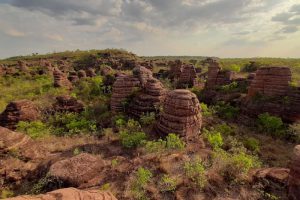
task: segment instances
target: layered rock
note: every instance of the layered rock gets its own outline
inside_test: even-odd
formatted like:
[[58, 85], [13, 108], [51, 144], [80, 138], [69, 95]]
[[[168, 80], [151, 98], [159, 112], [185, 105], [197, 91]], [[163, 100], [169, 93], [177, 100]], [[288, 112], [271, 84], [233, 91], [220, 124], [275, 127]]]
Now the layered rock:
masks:
[[141, 115], [153, 112], [156, 112], [163, 101], [165, 97], [166, 93], [166, 91], [160, 81], [154, 78], [150, 78], [147, 82], [143, 91], [136, 96], [133, 100], [131, 104], [130, 111], [131, 114], [137, 117], [140, 117]]
[[231, 71], [222, 71], [221, 67], [220, 67], [218, 62], [213, 61], [209, 63], [206, 86], [204, 86], [208, 89], [213, 89], [217, 87], [218, 86], [226, 85], [231, 83], [235, 76], [235, 73]]
[[194, 86], [196, 84], [197, 80], [196, 81], [197, 77], [197, 76], [195, 68], [193, 65], [185, 65], [182, 67], [182, 71], [180, 75], [179, 80], [178, 82], [179, 86]]
[[81, 190], [74, 188], [64, 188], [58, 190], [52, 191], [45, 194], [37, 195], [35, 196], [25, 195], [12, 198], [8, 198], [8, 200], [117, 200], [112, 193], [104, 191], [96, 190]]
[[64, 87], [70, 89], [72, 88], [72, 83], [67, 79], [66, 75], [57, 68], [55, 68], [53, 73], [54, 81], [54, 87]]
[[148, 69], [142, 66], [138, 66], [134, 68], [133, 71], [134, 76], [136, 76], [139, 80], [141, 84], [142, 87], [144, 87], [148, 80], [154, 77], [151, 76], [153, 75], [151, 70]]
[[89, 77], [93, 77], [97, 76], [97, 75], [94, 69], [92, 68], [88, 68], [86, 71], [86, 76]]
[[86, 78], [87, 76], [85, 71], [83, 70], [79, 70], [78, 72], [78, 76], [81, 80], [81, 78]]
[[165, 99], [163, 105], [163, 110], [160, 116], [160, 118], [156, 125], [155, 129], [159, 134], [166, 135], [170, 133], [174, 133], [187, 138], [192, 137], [198, 134], [201, 127], [202, 121], [201, 111], [199, 102], [197, 96], [193, 93], [188, 90], [181, 89], [177, 89], [172, 91], [168, 93]]
[[60, 96], [56, 97], [56, 101], [53, 105], [53, 109], [57, 112], [74, 112], [79, 113], [83, 111], [84, 109], [84, 107], [83, 102], [80, 101], [73, 97], [66, 95], [62, 96]]
[[61, 161], [56, 162], [52, 165], [51, 166], [49, 170], [49, 174], [62, 182], [72, 186], [78, 187], [81, 185], [86, 183], [91, 180], [99, 174], [103, 169], [105, 165], [104, 159], [103, 161], [100, 156], [97, 156], [85, 153], [82, 153], [78, 155]]
[[289, 199], [294, 200], [299, 200], [300, 198], [300, 145], [297, 145], [294, 149], [294, 153], [290, 169], [289, 182], [288, 180], [289, 194]]
[[19, 121], [33, 121], [39, 119], [40, 115], [38, 108], [30, 101], [28, 100], [17, 100], [19, 101], [14, 101], [8, 104], [6, 108], [2, 114], [1, 112], [0, 119], [0, 126], [6, 127], [13, 130], [16, 129], [16, 125], [17, 125]]
[[169, 62], [168, 65], [170, 65], [170, 71], [169, 78], [172, 80], [177, 79], [179, 78], [182, 71], [182, 62], [179, 60], [177, 60], [173, 62]]
[[122, 111], [124, 108], [124, 106], [123, 105], [126, 100], [134, 91], [140, 87], [140, 83], [139, 79], [131, 75], [119, 75], [113, 85], [112, 89], [111, 104], [110, 102], [111, 110], [114, 112]]
[[286, 95], [288, 90], [289, 90], [289, 84], [291, 80], [291, 72], [289, 68], [287, 67], [263, 67], [259, 69], [258, 69], [256, 73], [256, 75], [253, 81], [252, 81], [248, 91], [248, 97], [252, 97], [258, 94], [269, 96], [284, 96]]
[[100, 73], [102, 76], [106, 76], [112, 73], [113, 71], [113, 69], [109, 66], [103, 66], [102, 68], [101, 66]]
[[69, 72], [68, 76], [68, 80], [72, 82], [72, 83], [76, 83], [79, 79], [79, 78], [76, 71], [73, 71]]
[[19, 60], [18, 63], [18, 67], [21, 72], [28, 72], [29, 70], [26, 62], [24, 61]]

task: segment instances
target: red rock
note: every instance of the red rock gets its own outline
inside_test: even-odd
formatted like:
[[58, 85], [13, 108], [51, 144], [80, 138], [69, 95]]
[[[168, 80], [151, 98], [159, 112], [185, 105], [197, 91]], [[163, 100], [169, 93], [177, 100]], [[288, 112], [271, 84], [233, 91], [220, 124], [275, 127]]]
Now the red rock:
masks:
[[77, 72], [73, 71], [72, 71], [70, 72], [69, 72], [68, 76], [68, 80], [73, 83], [76, 83], [79, 79], [78, 74], [77, 76]]
[[179, 60], [174, 61], [176, 62], [172, 62], [172, 61], [167, 64], [170, 65], [170, 71], [169, 78], [172, 80], [177, 79], [179, 78], [182, 71], [182, 62]]
[[182, 71], [179, 78], [178, 83], [179, 87], [186, 86], [192, 87], [192, 86], [196, 85], [197, 81], [197, 76], [195, 68], [193, 65], [185, 65], [182, 67]]
[[194, 136], [198, 134], [201, 127], [202, 121], [201, 111], [199, 102], [197, 96], [193, 93], [188, 90], [181, 89], [177, 89], [168, 93], [165, 100], [163, 104], [163, 110], [160, 116], [160, 118], [156, 125], [155, 129], [159, 134], [166, 135], [170, 133], [174, 133], [187, 138]]
[[28, 100], [21, 100], [17, 101], [14, 101], [8, 104], [6, 108], [2, 114], [1, 112], [0, 119], [0, 126], [6, 127], [13, 130], [16, 129], [16, 125], [17, 125], [19, 121], [33, 121], [39, 119], [40, 115], [38, 108], [30, 101]]
[[117, 200], [112, 193], [104, 191], [96, 190], [81, 190], [74, 188], [63, 188], [65, 189], [61, 189], [49, 192], [45, 194], [38, 195], [32, 196], [28, 195], [20, 196], [12, 198], [8, 198], [8, 200]]
[[102, 66], [100, 69], [100, 73], [102, 76], [106, 76], [112, 73], [113, 71], [113, 69], [109, 66]]
[[98, 75], [96, 74], [94, 69], [92, 68], [88, 68], [86, 71], [87, 78], [88, 77], [93, 77]]
[[148, 80], [152, 78], [152, 74], [151, 70], [147, 69], [147, 68], [140, 66], [138, 66], [134, 68], [133, 71], [134, 76], [138, 78], [140, 82], [142, 87], [144, 87]]
[[57, 68], [55, 68], [53, 73], [54, 81], [54, 87], [64, 87], [68, 89], [72, 89], [72, 83], [67, 79], [66, 75]]
[[212, 61], [214, 62], [209, 63], [208, 71], [207, 76], [208, 76], [206, 84], [206, 86], [204, 86], [208, 89], [213, 89], [217, 87], [218, 86], [226, 85], [231, 83], [235, 76], [235, 73], [231, 71], [222, 71], [220, 66], [218, 62]]
[[83, 70], [79, 70], [78, 72], [78, 76], [81, 80], [81, 78], [86, 78], [87, 76], [85, 71]]
[[290, 173], [288, 183], [289, 192], [288, 193], [289, 199], [294, 200], [299, 200], [300, 198], [300, 145], [297, 145], [294, 149], [294, 153], [290, 169]]
[[26, 62], [24, 61], [19, 60], [18, 63], [18, 67], [21, 72], [28, 72], [29, 70]]
[[53, 105], [54, 110], [58, 112], [74, 112], [79, 113], [83, 111], [84, 109], [84, 107], [83, 102], [80, 101], [73, 97], [66, 95], [62, 96], [60, 96], [56, 97], [56, 101]]
[[254, 177], [257, 179], [267, 179], [272, 181], [276, 183], [283, 183], [283, 184], [287, 183], [288, 178], [290, 170], [286, 168], [280, 168], [275, 167], [271, 168], [268, 168], [260, 169], [255, 173]]
[[85, 184], [90, 180], [91, 180], [101, 172], [106, 164], [105, 163], [101, 158], [100, 156], [97, 156], [85, 153], [82, 153], [78, 155], [55, 163], [50, 167], [49, 172], [50, 175], [60, 180], [73, 186], [79, 187], [80, 185]]

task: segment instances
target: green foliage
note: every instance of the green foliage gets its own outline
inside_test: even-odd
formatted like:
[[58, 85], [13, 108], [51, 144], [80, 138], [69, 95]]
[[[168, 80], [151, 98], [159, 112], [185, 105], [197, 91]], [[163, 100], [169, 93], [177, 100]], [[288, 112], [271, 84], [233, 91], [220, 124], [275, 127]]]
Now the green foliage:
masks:
[[201, 160], [195, 159], [197, 160], [187, 162], [184, 164], [184, 168], [186, 176], [200, 189], [202, 189], [206, 186], [207, 182], [207, 180], [205, 172], [205, 168]]
[[262, 131], [267, 132], [267, 133], [277, 137], [283, 136], [284, 132], [284, 125], [281, 119], [281, 118], [269, 115], [269, 113], [263, 113], [265, 114], [260, 114], [258, 117], [258, 127], [260, 131]]
[[161, 139], [160, 139], [156, 141], [146, 141], [144, 145], [146, 152], [151, 153], [155, 153], [153, 152], [159, 153], [163, 152], [166, 148], [166, 141]]
[[114, 125], [118, 128], [120, 128], [126, 125], [127, 121], [126, 123], [126, 119], [124, 115], [116, 115], [115, 117], [114, 115], [113, 121]]
[[151, 180], [151, 179], [153, 176], [150, 170], [140, 167], [137, 171], [133, 180], [131, 184], [131, 192], [134, 198], [136, 199], [143, 200], [148, 199], [146, 196], [146, 191], [145, 189]]
[[207, 104], [203, 103], [200, 103], [200, 104], [202, 115], [208, 117], [208, 116], [212, 116], [214, 112], [214, 110], [208, 107]]
[[49, 122], [52, 126], [53, 134], [60, 136], [65, 135], [73, 135], [81, 133], [94, 133], [97, 129], [95, 121], [92, 121], [85, 118], [84, 114], [72, 113], [67, 113], [69, 112], [65, 113], [58, 113], [53, 116], [49, 117]]
[[229, 83], [231, 84], [224, 85], [219, 87], [219, 90], [227, 93], [230, 92], [235, 91], [238, 87], [238, 83], [234, 81], [235, 82]]
[[223, 140], [222, 136], [220, 132], [212, 131], [213, 132], [209, 132], [208, 136], [207, 134], [207, 139], [209, 143], [213, 148], [214, 149], [221, 148], [223, 144]]
[[223, 102], [219, 102], [216, 106], [213, 107], [217, 112], [220, 117], [227, 119], [232, 119], [236, 117], [237, 117], [239, 110], [239, 108], [231, 106], [231, 105], [227, 103], [227, 104]]
[[233, 135], [235, 131], [234, 130], [234, 129], [225, 123], [221, 124], [220, 124], [216, 126], [214, 126], [214, 130], [221, 133], [222, 135], [226, 136]]
[[47, 125], [40, 121], [34, 121], [30, 122], [20, 121], [17, 125], [17, 131], [25, 133], [30, 136], [30, 137], [35, 139], [38, 138], [43, 137], [49, 135], [49, 129], [47, 126]]
[[14, 196], [14, 192], [10, 190], [6, 189], [2, 189], [1, 192], [1, 194], [0, 199], [4, 199], [9, 198]]
[[119, 135], [119, 137], [123, 146], [126, 148], [134, 148], [140, 145], [147, 137], [145, 133], [143, 132], [129, 132], [126, 130], [122, 130]]
[[73, 155], [75, 156], [80, 154], [81, 152], [80, 148], [78, 148], [76, 147], [73, 151]]
[[119, 162], [118, 159], [113, 159], [111, 162], [112, 169], [113, 168], [117, 166]]
[[250, 137], [244, 140], [244, 146], [248, 149], [254, 152], [258, 152], [259, 150], [259, 146], [260, 144], [258, 140], [252, 137]]
[[224, 68], [225, 69], [230, 71], [239, 72], [240, 72], [241, 68], [240, 66], [236, 64], [233, 64], [229, 66]]
[[294, 142], [298, 142], [299, 144], [300, 140], [300, 123], [293, 123], [295, 124], [291, 124], [289, 127], [290, 139]]
[[155, 113], [153, 112], [149, 113], [147, 113], [142, 115], [140, 118], [140, 120], [141, 124], [147, 126], [153, 124], [155, 120]]
[[103, 184], [100, 188], [101, 191], [105, 191], [109, 190], [111, 186], [110, 183], [107, 183]]
[[173, 178], [166, 174], [164, 174], [161, 179], [160, 178], [159, 185], [160, 191], [165, 192], [174, 191], [176, 190], [177, 182], [175, 178]]
[[141, 130], [141, 126], [138, 121], [132, 120], [134, 119], [129, 119], [127, 122], [126, 129], [130, 131], [131, 132], [136, 132]]
[[181, 150], [185, 147], [185, 143], [180, 139], [178, 135], [171, 133], [166, 137], [166, 148], [169, 149], [176, 149]]
[[100, 76], [97, 76], [93, 77], [80, 80], [76, 86], [76, 87], [74, 90], [75, 93], [78, 98], [85, 100], [92, 100], [96, 98], [103, 97], [104, 86], [103, 85], [103, 78]]

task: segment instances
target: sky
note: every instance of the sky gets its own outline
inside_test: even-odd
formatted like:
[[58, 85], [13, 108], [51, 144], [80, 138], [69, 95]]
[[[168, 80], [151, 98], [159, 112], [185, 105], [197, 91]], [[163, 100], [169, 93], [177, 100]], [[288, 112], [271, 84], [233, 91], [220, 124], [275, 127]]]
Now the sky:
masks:
[[81, 50], [115, 48], [122, 48], [141, 56], [172, 55], [183, 55], [229, 57], [295, 57], [300, 58], [300, 0], [0, 0], [0, 58], [4, 58], [19, 55], [28, 55], [32, 53], [46, 53], [80, 49]]

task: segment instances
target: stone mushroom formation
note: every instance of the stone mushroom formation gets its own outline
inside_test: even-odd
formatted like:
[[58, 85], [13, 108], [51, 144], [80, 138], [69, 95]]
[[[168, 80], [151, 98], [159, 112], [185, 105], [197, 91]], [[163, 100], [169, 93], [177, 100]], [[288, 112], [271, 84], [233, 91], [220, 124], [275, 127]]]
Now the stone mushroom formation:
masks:
[[61, 71], [57, 68], [55, 68], [53, 72], [54, 82], [54, 87], [64, 87], [70, 89], [72, 88], [72, 83], [68, 80], [66, 75]]
[[179, 135], [183, 137], [189, 138], [197, 135], [201, 126], [202, 122], [202, 118], [200, 104], [196, 95], [188, 90], [181, 89], [177, 89], [169, 92], [166, 96], [165, 100], [163, 104], [163, 110], [157, 123], [155, 127], [156, 132], [161, 135], [167, 135], [170, 133], [174, 133]]

